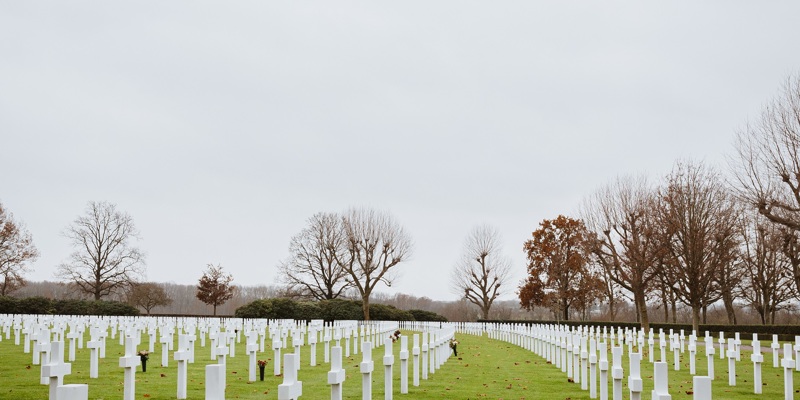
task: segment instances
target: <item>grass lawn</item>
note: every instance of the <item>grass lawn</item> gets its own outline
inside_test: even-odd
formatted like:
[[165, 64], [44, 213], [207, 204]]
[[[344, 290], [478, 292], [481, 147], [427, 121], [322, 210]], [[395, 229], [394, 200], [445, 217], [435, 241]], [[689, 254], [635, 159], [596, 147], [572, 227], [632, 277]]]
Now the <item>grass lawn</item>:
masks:
[[[411, 360], [409, 360], [409, 394], [404, 396], [412, 399], [589, 399], [588, 391], [580, 391], [580, 384], [569, 383], [565, 374], [533, 353], [507, 343], [464, 334], [459, 336], [459, 357], [452, 357], [435, 373], [417, 387], [412, 386]], [[47, 399], [49, 386], [39, 384], [40, 367], [32, 365], [32, 355], [23, 353], [23, 346], [15, 346], [13, 339], [0, 341], [0, 399]], [[99, 379], [89, 379], [89, 348], [78, 349], [72, 367], [73, 373], [65, 378], [64, 383], [89, 383], [89, 399], [122, 399], [123, 369], [118, 366], [118, 358], [124, 353], [116, 338], [107, 340], [106, 358], [99, 361]], [[248, 382], [248, 358], [244, 352], [244, 343], [237, 343], [237, 357], [228, 358], [226, 399], [277, 399], [277, 387], [283, 378], [273, 376], [272, 350], [259, 354], [257, 358], [269, 360], [264, 381]], [[161, 367], [160, 344], [156, 344], [156, 353], [151, 354], [146, 374], [139, 369], [136, 375], [136, 397], [140, 399], [176, 399], [177, 365], [171, 358], [168, 367]], [[715, 399], [753, 399], [752, 369], [749, 352], [743, 352], [737, 370], [737, 387], [728, 387], [727, 360], [715, 359], [715, 379], [713, 389]], [[326, 384], [329, 365], [323, 363], [323, 344], [318, 344], [317, 367], [309, 367], [309, 346], [302, 347], [301, 368], [298, 375], [303, 384], [303, 399], [329, 399], [330, 387]], [[195, 352], [195, 363], [188, 366], [188, 399], [204, 399], [204, 365], [212, 363], [209, 347], [201, 347], [198, 340]], [[673, 371], [672, 353], [668, 351], [670, 390], [673, 399], [691, 399], [692, 381], [687, 358], [681, 361], [681, 371]], [[771, 353], [766, 355], [762, 370], [764, 399], [783, 398], [783, 369], [773, 369]], [[363, 356], [359, 353], [344, 360], [347, 378], [344, 384], [344, 399], [361, 399], [362, 377], [358, 368]], [[375, 369], [372, 376], [373, 399], [384, 398], [384, 367], [382, 363], [384, 352], [383, 347], [372, 350]], [[652, 387], [652, 366], [645, 355], [641, 366], [646, 400]], [[393, 374], [395, 397], [400, 397], [399, 342], [394, 345], [395, 363]], [[697, 362], [697, 374], [706, 375], [706, 358], [701, 346]], [[626, 376], [623, 380], [624, 398], [628, 398], [627, 387], [628, 360], [624, 356], [623, 364]], [[141, 349], [148, 349], [147, 335], [142, 335]], [[408, 336], [414, 332], [402, 332]]]

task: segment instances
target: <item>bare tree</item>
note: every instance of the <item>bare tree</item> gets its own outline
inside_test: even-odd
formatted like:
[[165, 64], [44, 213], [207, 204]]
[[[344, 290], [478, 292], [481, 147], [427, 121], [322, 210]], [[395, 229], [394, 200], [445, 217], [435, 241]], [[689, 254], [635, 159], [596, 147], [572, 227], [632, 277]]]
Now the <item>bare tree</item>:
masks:
[[400, 225], [388, 214], [369, 209], [351, 209], [343, 214], [342, 224], [345, 240], [344, 251], [336, 256], [338, 262], [349, 275], [362, 300], [362, 306], [365, 320], [369, 320], [369, 301], [375, 287], [381, 282], [390, 287], [395, 276], [394, 268], [410, 256], [412, 245], [411, 239]]
[[64, 281], [73, 282], [84, 292], [92, 296], [97, 300], [112, 294], [122, 292], [144, 275], [144, 254], [131, 242], [139, 236], [132, 219], [128, 214], [118, 211], [115, 205], [105, 202], [90, 202], [87, 207], [86, 215], [78, 217], [66, 230], [64, 234], [76, 249], [70, 256], [69, 261], [57, 266], [56, 276]]
[[605, 271], [607, 277], [632, 294], [640, 323], [645, 331], [649, 329], [649, 320], [646, 296], [660, 272], [661, 261], [665, 256], [666, 249], [663, 245], [659, 224], [653, 211], [656, 203], [655, 192], [644, 178], [629, 178], [620, 179], [600, 190], [583, 203], [582, 216], [588, 229], [594, 232], [598, 240], [593, 248], [593, 254]]
[[287, 285], [290, 292], [296, 292], [301, 296], [320, 300], [337, 298], [343, 295], [352, 285], [348, 274], [336, 258], [336, 253], [345, 251], [345, 240], [341, 217], [334, 213], [317, 213], [308, 220], [308, 225], [298, 234], [292, 237], [289, 248], [290, 252], [290, 257], [279, 265], [280, 276]]
[[510, 260], [503, 254], [500, 235], [493, 227], [485, 225], [473, 228], [464, 242], [461, 258], [452, 270], [451, 279], [452, 290], [457, 296], [462, 296], [480, 308], [483, 319], [488, 319], [490, 310], [493, 303], [501, 293], [501, 289], [506, 287], [511, 265]]
[[0, 277], [2, 277], [2, 282], [0, 282], [0, 296], [5, 296], [26, 285], [26, 283], [23, 275], [31, 270], [27, 263], [34, 261], [39, 255], [38, 251], [33, 243], [31, 235], [22, 224], [14, 220], [13, 215], [4, 208], [2, 203], [0, 203]]
[[732, 160], [731, 165], [738, 183], [738, 193], [763, 215], [772, 221], [788, 227], [795, 231], [800, 230], [800, 74], [787, 79], [781, 94], [765, 106], [758, 121], [752, 124], [747, 124], [743, 130], [737, 132], [736, 145], [737, 157]]
[[150, 315], [152, 309], [159, 306], [167, 306], [171, 304], [173, 300], [169, 298], [164, 288], [156, 283], [150, 282], [133, 284], [128, 295], [128, 302], [134, 306], [141, 307], [146, 311], [147, 315]]
[[734, 261], [738, 240], [737, 231], [739, 212], [734, 201], [725, 188], [716, 172], [700, 163], [678, 162], [670, 175], [666, 186], [660, 192], [659, 217], [667, 235], [670, 254], [670, 262], [666, 263], [665, 273], [668, 282], [676, 284], [672, 289], [680, 301], [691, 308], [693, 329], [697, 330], [700, 322], [700, 312], [708, 303], [707, 299], [713, 287], [718, 272], [723, 265]]
[[788, 233], [786, 229], [768, 221], [763, 217], [752, 215], [745, 218], [741, 228], [743, 232], [742, 248], [740, 252], [741, 256], [739, 260], [741, 274], [736, 277], [741, 280], [740, 295], [748, 305], [758, 313], [762, 324], [774, 324], [776, 314], [779, 310], [789, 307], [788, 301], [795, 297], [797, 292], [792, 277], [792, 264], [784, 252], [785, 237]]
[[199, 280], [196, 296], [199, 300], [206, 304], [213, 306], [213, 315], [216, 315], [217, 307], [223, 304], [234, 296], [235, 292], [235, 287], [231, 283], [233, 279], [232, 275], [224, 273], [221, 265], [208, 264], [206, 270], [203, 275]]
[[[782, 88], [782, 92], [765, 106], [756, 122], [747, 124], [741, 131], [737, 132], [736, 145], [736, 156], [732, 158], [730, 164], [736, 178], [738, 195], [769, 220], [785, 228], [795, 235], [800, 234], [800, 73], [788, 78]], [[793, 277], [796, 287], [800, 290], [800, 263], [793, 262]], [[796, 255], [789, 255], [791, 260], [800, 258]], [[788, 246], [786, 250], [791, 250], [792, 246]]]

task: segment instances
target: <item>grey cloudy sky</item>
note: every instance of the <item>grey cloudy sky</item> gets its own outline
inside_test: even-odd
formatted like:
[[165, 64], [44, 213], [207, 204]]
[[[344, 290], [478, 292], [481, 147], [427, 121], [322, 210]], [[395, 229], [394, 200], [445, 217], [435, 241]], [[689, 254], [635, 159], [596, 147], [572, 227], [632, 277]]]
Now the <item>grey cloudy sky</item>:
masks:
[[788, 75], [800, 70], [800, 2], [654, 2], [574, 1], [475, 2], [459, 1], [349, 2], [335, 1], [229, 2], [6, 1], [0, 4], [0, 201], [29, 228], [41, 253], [30, 280], [53, 280], [54, 269], [72, 250], [60, 232], [93, 201], [110, 201], [132, 216], [141, 233], [150, 280], [195, 283], [206, 263], [221, 263], [240, 284], [273, 284], [279, 259], [286, 258], [289, 240], [313, 213], [365, 206], [391, 212], [415, 240], [414, 254], [392, 289], [381, 289], [450, 301], [449, 276], [467, 232], [476, 224], [493, 224], [504, 237], [505, 253], [513, 259], [515, 287], [526, 271], [522, 244], [542, 219], [574, 213], [583, 198], [621, 174], [662, 176], [678, 158], [692, 158], [723, 166], [736, 128], [755, 116]]

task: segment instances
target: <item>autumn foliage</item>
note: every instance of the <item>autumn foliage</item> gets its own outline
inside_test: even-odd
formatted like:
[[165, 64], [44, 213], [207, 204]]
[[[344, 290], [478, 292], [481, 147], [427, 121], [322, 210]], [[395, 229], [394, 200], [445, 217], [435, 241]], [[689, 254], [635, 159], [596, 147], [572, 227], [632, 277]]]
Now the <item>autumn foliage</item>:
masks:
[[540, 228], [532, 233], [532, 238], [525, 242], [524, 247], [528, 259], [527, 276], [520, 285], [518, 292], [521, 306], [529, 310], [535, 306], [544, 306], [550, 308], [562, 318], [568, 321], [570, 311], [573, 307], [579, 311], [586, 311], [599, 296], [602, 284], [598, 276], [590, 267], [591, 247], [595, 241], [593, 236], [586, 228], [582, 221], [560, 215], [555, 220], [545, 220], [540, 223]]
[[213, 315], [216, 315], [217, 306], [221, 305], [233, 297], [235, 288], [231, 283], [233, 279], [232, 275], [224, 273], [221, 265], [208, 264], [207, 268], [203, 275], [200, 279], [198, 284], [196, 297], [206, 304], [213, 306]]

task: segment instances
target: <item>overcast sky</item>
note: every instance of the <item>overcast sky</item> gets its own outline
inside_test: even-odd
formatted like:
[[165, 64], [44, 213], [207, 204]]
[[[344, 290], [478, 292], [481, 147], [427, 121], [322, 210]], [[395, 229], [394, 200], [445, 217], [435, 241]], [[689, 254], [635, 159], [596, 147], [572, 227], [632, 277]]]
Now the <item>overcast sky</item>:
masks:
[[668, 173], [676, 159], [692, 158], [723, 167], [736, 129], [755, 116], [788, 75], [800, 71], [800, 2], [628, 2], [307, 1], [193, 2], [4, 1], [0, 5], [0, 202], [28, 227], [41, 254], [28, 278], [53, 281], [55, 268], [72, 250], [62, 231], [93, 201], [109, 201], [131, 215], [142, 235], [138, 246], [147, 254], [148, 280], [195, 284], [207, 263], [220, 263], [241, 285], [275, 284], [277, 263], [286, 256], [290, 237], [300, 231], [313, 213], [363, 206], [390, 212], [415, 240], [413, 257], [404, 264], [396, 285], [379, 290], [453, 301], [448, 278], [469, 230], [480, 223], [495, 226], [503, 236], [506, 254], [513, 260], [513, 288], [526, 273], [522, 244], [543, 219], [575, 214], [581, 200], [619, 175], [644, 174], [656, 178]]

